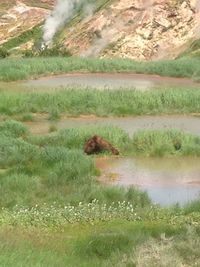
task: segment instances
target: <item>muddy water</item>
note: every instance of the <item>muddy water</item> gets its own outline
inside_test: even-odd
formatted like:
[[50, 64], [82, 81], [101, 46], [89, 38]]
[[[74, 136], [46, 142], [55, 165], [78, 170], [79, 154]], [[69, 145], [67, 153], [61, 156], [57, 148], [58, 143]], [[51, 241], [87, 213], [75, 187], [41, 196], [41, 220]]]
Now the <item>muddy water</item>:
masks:
[[[177, 203], [184, 204], [189, 201], [196, 199], [200, 196], [200, 159], [158, 159], [112, 158], [107, 159], [97, 159], [97, 165], [102, 171], [101, 181], [109, 184], [125, 186], [133, 185], [147, 192], [151, 199], [155, 202], [164, 206]], [[200, 88], [200, 84], [194, 82], [188, 79], [161, 77], [153, 75], [131, 74], [91, 74], [71, 74], [49, 77], [36, 80], [30, 80], [26, 82], [10, 83], [0, 83], [0, 91], [8, 90], [13, 91], [51, 91], [68, 87], [73, 86], [80, 88], [89, 88], [106, 89], [104, 88], [115, 89], [122, 88], [137, 89], [143, 91], [155, 88], [162, 87]], [[109, 125], [117, 126], [126, 131], [129, 135], [133, 135], [136, 131], [144, 129], [166, 129], [177, 128], [191, 133], [200, 135], [200, 117], [188, 116], [176, 116], [147, 116], [119, 118], [98, 118], [94, 117], [76, 118], [62, 118], [60, 121], [52, 123], [42, 116], [36, 116], [35, 122], [26, 122], [33, 134], [45, 134], [49, 132], [49, 128], [53, 123], [58, 129], [92, 125]]]
[[126, 186], [134, 185], [144, 191], [146, 191], [154, 203], [158, 203], [163, 206], [166, 206], [178, 203], [182, 205], [190, 201], [200, 198], [200, 159], [194, 158], [173, 158], [169, 159], [147, 158], [101, 158], [96, 160], [97, 167], [101, 170], [102, 174], [99, 179], [103, 183], [115, 185]]
[[93, 125], [104, 125], [111, 126], [109, 125], [117, 126], [121, 128], [125, 131], [131, 136], [139, 130], [149, 129], [171, 129], [173, 128], [182, 130], [196, 135], [200, 135], [200, 117], [179, 115], [166, 115], [164, 116], [141, 116], [135, 117], [113, 118], [100, 118], [94, 117], [68, 118], [63, 118], [59, 121], [53, 123], [49, 121], [43, 117], [35, 117], [35, 122], [27, 122], [26, 125], [28, 125], [30, 129], [33, 134], [44, 134], [48, 133], [49, 129], [52, 124], [56, 126], [58, 129], [75, 127]]
[[[147, 192], [151, 199], [155, 202], [164, 206], [178, 203], [182, 205], [189, 201], [196, 199], [200, 196], [200, 159], [196, 158], [175, 158], [169, 159], [137, 158], [105, 158], [101, 159], [97, 159], [97, 167], [102, 170], [101, 182], [116, 185], [126, 186], [133, 185]], [[130, 135], [134, 134], [136, 131], [144, 129], [166, 129], [175, 128], [183, 130], [190, 133], [200, 135], [200, 117], [171, 115], [172, 116], [147, 116], [119, 118], [100, 118], [92, 117], [70, 118], [63, 118], [54, 124], [58, 129], [92, 125], [112, 125], [117, 126], [125, 130]], [[27, 123], [32, 133], [37, 134], [43, 134], [48, 133], [51, 122], [41, 117], [38, 121]]]
[[51, 89], [52, 88], [62, 88], [71, 86], [81, 88], [87, 88], [106, 89], [104, 88], [114, 89], [125, 88], [142, 90], [143, 91], [154, 88], [159, 87], [168, 87], [195, 88], [200, 88], [200, 84], [196, 83], [189, 79], [181, 78], [161, 77], [157, 75], [134, 74], [120, 73], [109, 74], [107, 73], [80, 73], [76, 74], [72, 74], [58, 75], [39, 79], [35, 80], [30, 80], [26, 82], [22, 83], [23, 86], [38, 90], [39, 89], [45, 90], [45, 88]]

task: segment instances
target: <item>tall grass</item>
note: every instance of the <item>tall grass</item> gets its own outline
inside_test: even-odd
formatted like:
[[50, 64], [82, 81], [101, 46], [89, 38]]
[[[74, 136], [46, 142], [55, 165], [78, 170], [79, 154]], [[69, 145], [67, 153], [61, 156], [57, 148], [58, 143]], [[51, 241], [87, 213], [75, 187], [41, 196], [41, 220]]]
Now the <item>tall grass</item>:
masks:
[[83, 152], [83, 147], [86, 140], [91, 136], [98, 133], [119, 148], [121, 155], [167, 156], [200, 156], [200, 138], [177, 130], [159, 131], [145, 131], [139, 132], [130, 137], [120, 129], [116, 127], [101, 127], [95, 126], [75, 128], [63, 130], [43, 136], [34, 137], [27, 133], [24, 136], [24, 124], [11, 121], [0, 123], [1, 132], [0, 137], [0, 169], [5, 169], [0, 174], [0, 207], [12, 207], [16, 204], [21, 204], [29, 206], [45, 202], [50, 204], [55, 201], [61, 204], [68, 203], [76, 205], [80, 202], [90, 203], [96, 198], [102, 203], [112, 204], [112, 202], [125, 201], [132, 203], [133, 206], [145, 207], [150, 203], [146, 193], [141, 192], [133, 188], [107, 187], [100, 186], [94, 177], [100, 173], [96, 169], [93, 158], [86, 156]]
[[80, 127], [65, 129], [63, 129], [53, 134], [52, 134], [45, 136], [37, 136], [31, 137], [30, 141], [35, 144], [42, 146], [47, 146], [45, 145], [54, 146], [64, 146], [70, 149], [83, 149], [85, 142], [94, 135], [97, 134], [108, 140], [114, 145], [119, 147], [124, 148], [129, 145], [130, 138], [129, 137], [127, 133], [126, 133], [121, 129], [117, 127], [111, 126], [96, 126], [98, 125], [92, 126], [87, 127], [83, 127], [85, 126]]
[[71, 129], [42, 137], [35, 138], [30, 136], [22, 123], [11, 121], [0, 122], [1, 133], [0, 134], [0, 169], [6, 170], [0, 173], [0, 207], [12, 207], [17, 204], [32, 205], [46, 202], [50, 204], [55, 201], [62, 204], [67, 203], [71, 203], [75, 205], [82, 201], [89, 203], [97, 197], [101, 203], [111, 203], [114, 201], [130, 201], [134, 206], [137, 205], [142, 207], [148, 205], [150, 201], [146, 194], [132, 188], [128, 189], [113, 187], [104, 188], [93, 178], [100, 173], [95, 167], [93, 158], [86, 156], [83, 152], [83, 146], [86, 140], [92, 135], [99, 132], [109, 140], [123, 147], [127, 145], [128, 137], [123, 131], [117, 128], [110, 129], [107, 127], [103, 128], [93, 127], [86, 129], [81, 127], [79, 130]]
[[124, 131], [117, 127], [99, 126], [80, 127], [72, 128], [61, 130], [56, 133], [45, 136], [33, 136], [28, 140], [33, 144], [41, 146], [48, 146], [46, 145], [55, 146], [64, 146], [70, 149], [83, 149], [84, 144], [87, 139], [93, 135], [98, 134], [111, 142], [115, 146], [119, 148], [121, 155], [133, 155], [154, 156], [158, 157], [163, 156], [200, 156], [200, 137], [178, 130], [174, 129], [166, 130], [142, 130], [135, 133], [133, 137], [129, 137]]
[[7, 136], [14, 137], [24, 137], [28, 135], [28, 128], [24, 125], [23, 124], [13, 120], [7, 120], [4, 122], [0, 123], [0, 132], [1, 136], [2, 134]]
[[186, 214], [188, 214], [194, 212], [200, 213], [200, 199], [193, 201], [187, 204], [184, 208], [185, 215]]
[[135, 252], [132, 252], [132, 255], [129, 256], [129, 260], [127, 260], [127, 264], [135, 259], [136, 266], [141, 267], [151, 267], [156, 266], [165, 267], [172, 266], [170, 267], [193, 266], [199, 266], [200, 262], [200, 255], [198, 247], [200, 246], [200, 238], [198, 234], [194, 228], [189, 227], [184, 235], [177, 236], [172, 239], [164, 239], [160, 241], [153, 239], [149, 240], [137, 248]]
[[4, 135], [0, 134], [0, 167], [6, 168], [18, 164], [26, 164], [31, 163], [32, 160], [36, 160], [38, 158], [39, 152], [39, 148], [36, 146], [28, 143], [21, 138], [16, 138], [8, 137]]
[[126, 59], [100, 59], [78, 58], [72, 57], [70, 58], [41, 58], [15, 59], [5, 59], [1, 60], [0, 69], [0, 80], [5, 81], [24, 80], [33, 77], [69, 72], [77, 72], [81, 71], [92, 72], [130, 72], [141, 73], [158, 74], [163, 76], [182, 77], [188, 77], [192, 78], [199, 77], [199, 70], [200, 68], [199, 59], [191, 58], [182, 58], [177, 60], [173, 60], [145, 62], [137, 62], [132, 60]]
[[[119, 267], [132, 266], [159, 266], [164, 267], [173, 266], [190, 266], [191, 262], [198, 266], [200, 262], [199, 243], [200, 245], [199, 230], [200, 215], [199, 210], [199, 200], [183, 208], [178, 207], [164, 208], [151, 204], [147, 194], [133, 188], [103, 187], [95, 181], [94, 176], [97, 174], [93, 159], [83, 154], [81, 150], [85, 139], [97, 131], [103, 136], [114, 143], [119, 145], [122, 150], [133, 149], [137, 153], [148, 155], [160, 155], [161, 148], [167, 153], [163, 154], [181, 155], [189, 145], [195, 151], [199, 151], [200, 138], [177, 131], [149, 131], [136, 133], [133, 138], [129, 137], [119, 128], [92, 127], [64, 130], [41, 137], [31, 137], [26, 127], [21, 123], [13, 121], [0, 122], [0, 168], [5, 167], [6, 171], [0, 174], [0, 251], [0, 265], [5, 266], [67, 266], [100, 267], [115, 266]], [[190, 228], [186, 229], [189, 224]]]
[[175, 89], [164, 89], [154, 90], [146, 92], [142, 92], [134, 90], [115, 90], [117, 91], [108, 90], [100, 91], [92, 89], [85, 90], [77, 89], [68, 89], [51, 93], [30, 93], [24, 92], [18, 93], [0, 92], [0, 114], [12, 115], [28, 113], [41, 112], [49, 113], [52, 118], [59, 118], [59, 113], [64, 113], [77, 116], [81, 114], [94, 114], [100, 116], [107, 116], [111, 115], [116, 116], [134, 115], [151, 114], [196, 113], [200, 112], [200, 89]]
[[200, 156], [200, 138], [196, 136], [182, 132], [178, 130], [172, 130], [156, 130], [150, 131], [146, 130], [140, 131], [133, 136], [133, 151], [137, 154], [149, 156], [163, 156], [174, 155], [179, 156], [177, 155], [187, 156], [191, 155], [192, 156]]
[[[56, 265], [61, 266], [101, 267], [114, 266], [120, 267], [131, 266], [156, 266], [147, 264], [150, 255], [156, 264], [157, 263], [162, 267], [172, 265], [162, 265], [163, 259], [168, 257], [168, 262], [172, 263], [172, 255], [179, 256], [184, 266], [189, 263], [185, 256], [180, 253], [184, 251], [184, 244], [187, 248], [191, 243], [190, 252], [198, 252], [198, 247], [194, 245], [199, 243], [199, 237], [191, 233], [186, 233], [184, 238], [182, 234], [183, 230], [175, 227], [160, 223], [144, 223], [126, 222], [122, 220], [108, 223], [101, 223], [93, 225], [89, 224], [75, 225], [66, 227], [63, 231], [44, 231], [40, 229], [30, 228], [21, 229], [17, 227], [13, 229], [3, 227], [0, 232], [1, 243], [0, 246], [1, 251], [0, 260], [2, 266], [28, 266], [32, 267], [47, 266], [52, 267]], [[197, 263], [199, 260], [199, 253], [190, 258]], [[161, 238], [163, 231], [166, 233], [166, 238], [171, 241], [162, 240]], [[173, 253], [167, 253], [169, 248], [173, 248]], [[176, 244], [183, 247], [177, 250]], [[167, 256], [158, 253], [164, 251]], [[138, 261], [144, 264], [137, 265]], [[177, 258], [173, 258], [176, 262]]]
[[21, 173], [11, 173], [13, 174], [3, 176], [3, 179], [1, 176], [0, 187], [0, 191], [1, 195], [0, 200], [0, 206], [4, 205], [8, 207], [11, 206], [9, 207], [16, 205], [16, 203], [19, 205], [24, 205], [25, 202], [27, 206], [28, 205], [32, 205], [36, 202], [34, 201], [37, 197], [37, 195], [40, 190], [41, 184], [39, 177], [35, 176], [32, 176]]

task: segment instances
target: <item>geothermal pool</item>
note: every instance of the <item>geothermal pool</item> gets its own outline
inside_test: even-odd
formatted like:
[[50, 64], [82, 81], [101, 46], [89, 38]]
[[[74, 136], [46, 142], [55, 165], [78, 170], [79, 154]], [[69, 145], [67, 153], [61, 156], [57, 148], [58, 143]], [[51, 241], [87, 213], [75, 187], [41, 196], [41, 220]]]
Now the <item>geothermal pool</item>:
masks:
[[[158, 203], [163, 206], [179, 203], [181, 205], [200, 197], [200, 159], [196, 158], [173, 158], [169, 159], [141, 158], [102, 158], [96, 160], [97, 167], [100, 168], [102, 175], [98, 178], [102, 183], [120, 186], [128, 186], [133, 185], [147, 192], [153, 202]], [[105, 89], [117, 89], [121, 88], [134, 89], [143, 91], [158, 88], [168, 88], [172, 87], [193, 89], [200, 88], [200, 84], [196, 83], [189, 79], [162, 77], [155, 75], [132, 74], [122, 73], [106, 74], [98, 73], [74, 73], [54, 76], [14, 83], [8, 83], [0, 84], [0, 89], [15, 91], [19, 91], [53, 92], [53, 91], [71, 87], [78, 88], [95, 88], [100, 90]], [[189, 115], [140, 116], [119, 118], [98, 118], [94, 116], [83, 116], [79, 118], [72, 118], [62, 117], [60, 121], [51, 122], [43, 115], [36, 114], [33, 122], [26, 122], [33, 134], [48, 134], [50, 126], [55, 125], [58, 129], [92, 125], [108, 126], [113, 125], [121, 128], [131, 136], [139, 130], [162, 129], [179, 129], [195, 135], [200, 135], [200, 117]]]
[[178, 203], [183, 205], [193, 200], [200, 198], [200, 159], [196, 158], [124, 158], [109, 158], [96, 158], [96, 165], [101, 171], [101, 175], [98, 180], [107, 185], [126, 186], [135, 186], [140, 189], [147, 192], [152, 201], [161, 205], [162, 206], [167, 206]]
[[[160, 158], [114, 158], [104, 158], [96, 159], [97, 167], [101, 170], [102, 174], [99, 179], [103, 183], [126, 187], [132, 185], [137, 187], [147, 192], [153, 202], [158, 203], [163, 206], [179, 203], [181, 205], [200, 197], [200, 158], [178, 158], [174, 157], [166, 159]], [[55, 122], [55, 124], [58, 129], [75, 127], [93, 125], [107, 125], [108, 127], [111, 125], [120, 127], [130, 135], [132, 135], [139, 130], [146, 129], [167, 129], [176, 128], [193, 134], [200, 135], [200, 117], [179, 115], [171, 115], [169, 116], [144, 116], [120, 118], [98, 118], [94, 117], [70, 118], [63, 118], [59, 121]], [[26, 123], [33, 134], [47, 134], [52, 123], [41, 117], [39, 121]]]
[[186, 78], [163, 77], [156, 75], [135, 74], [129, 73], [74, 73], [69, 74], [57, 75], [54, 76], [46, 77], [34, 80], [29, 80], [20, 84], [27, 89], [43, 90], [47, 89], [58, 88], [75, 87], [80, 88], [113, 89], [125, 88], [130, 89], [135, 89], [143, 91], [159, 87], [165, 87], [196, 88], [200, 88], [200, 84]]

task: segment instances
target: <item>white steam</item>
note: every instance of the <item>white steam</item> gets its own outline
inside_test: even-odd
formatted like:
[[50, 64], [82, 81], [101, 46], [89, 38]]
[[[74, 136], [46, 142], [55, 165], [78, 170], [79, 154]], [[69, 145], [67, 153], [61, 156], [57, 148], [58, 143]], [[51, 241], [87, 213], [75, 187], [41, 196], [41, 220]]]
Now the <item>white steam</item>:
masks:
[[196, 3], [196, 7], [199, 12], [200, 9], [200, 0], [197, 0]]
[[102, 51], [111, 43], [115, 41], [116, 41], [115, 38], [117, 31], [113, 26], [114, 29], [111, 28], [113, 27], [108, 27], [101, 31], [100, 35], [94, 39], [94, 40], [91, 45], [86, 51], [82, 52], [80, 56], [85, 57], [95, 57], [99, 56]]
[[61, 27], [68, 21], [72, 18], [79, 7], [80, 7], [84, 0], [58, 0], [56, 5], [53, 11], [52, 11], [51, 15], [49, 15], [45, 22], [45, 24], [43, 30], [44, 31], [43, 36], [43, 40], [44, 44], [48, 46], [50, 44], [51, 44], [53, 38], [59, 28]]
[[[200, 0], [196, 0], [196, 11], [198, 14], [199, 17], [200, 9]], [[200, 20], [198, 20], [198, 24], [196, 34], [197, 36], [195, 37], [199, 39], [200, 37], [200, 23], [199, 25], [200, 21]]]

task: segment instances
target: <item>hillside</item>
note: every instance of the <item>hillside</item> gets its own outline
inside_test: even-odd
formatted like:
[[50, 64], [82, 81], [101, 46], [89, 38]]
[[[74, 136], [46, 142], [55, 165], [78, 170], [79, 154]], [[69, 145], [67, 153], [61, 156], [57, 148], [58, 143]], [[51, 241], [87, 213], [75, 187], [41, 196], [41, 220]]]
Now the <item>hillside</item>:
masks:
[[150, 1], [141, 1], [121, 0], [115, 2], [107, 8], [98, 12], [91, 18], [87, 21], [83, 21], [77, 24], [73, 31], [66, 31], [64, 41], [65, 45], [69, 47], [73, 51], [78, 54], [93, 55], [98, 55], [110, 57], [114, 56], [129, 57], [135, 59], [154, 59], [173, 58], [190, 45], [191, 42], [197, 38], [198, 27], [200, 27], [200, 14], [192, 1], [168, 1], [164, 0]]
[[[66, 47], [75, 55], [109, 57], [117, 57], [137, 59], [141, 60], [162, 59], [172, 59], [176, 57], [181, 53], [185, 51], [193, 52], [193, 48], [190, 49], [191, 43], [195, 49], [199, 54], [199, 43], [194, 41], [199, 39], [200, 31], [200, 9], [197, 0], [188, 0], [184, 1], [180, 0], [124, 0], [106, 1], [99, 0], [93, 1], [93, 5], [85, 3], [84, 12], [77, 13], [68, 24], [58, 32], [54, 38], [54, 42]], [[55, 4], [55, 0], [42, 0], [30, 1], [26, 0], [22, 1], [7, 0], [0, 4], [0, 44], [9, 49], [17, 47], [20, 49], [31, 49], [37, 42], [42, 40], [42, 31], [41, 26], [47, 16]]]
[[[20, 1], [8, 0], [0, 4], [0, 22], [1, 26], [0, 35], [0, 44], [4, 44], [11, 39], [19, 36], [23, 33], [28, 31], [37, 25], [43, 22], [45, 18], [49, 13], [49, 9], [48, 8], [52, 7], [52, 1], [39, 0], [35, 1]], [[31, 47], [31, 45], [28, 46]]]

